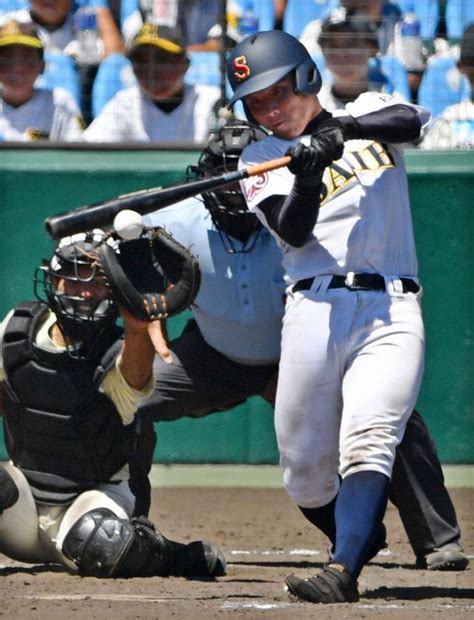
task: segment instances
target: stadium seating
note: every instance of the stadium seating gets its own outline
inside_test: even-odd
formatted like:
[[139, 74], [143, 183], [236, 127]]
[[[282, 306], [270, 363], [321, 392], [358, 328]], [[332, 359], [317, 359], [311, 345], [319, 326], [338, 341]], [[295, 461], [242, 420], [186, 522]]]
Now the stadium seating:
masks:
[[298, 38], [306, 26], [310, 21], [324, 18], [327, 12], [334, 8], [338, 7], [340, 4], [339, 0], [288, 0], [283, 20], [283, 29], [287, 32]]
[[446, 7], [446, 29], [449, 40], [460, 40], [462, 36], [463, 32], [467, 25], [474, 23], [474, 0], [447, 0]]
[[37, 79], [36, 86], [51, 89], [58, 87], [64, 88], [70, 92], [80, 108], [81, 92], [80, 80], [75, 63], [72, 58], [64, 54], [58, 53], [50, 53], [46, 52], [44, 56], [45, 62], [45, 70]]
[[103, 60], [99, 67], [93, 84], [91, 97], [92, 113], [93, 119], [97, 116], [105, 105], [118, 91], [128, 87], [135, 83], [136, 79], [133, 72], [130, 60], [121, 54], [112, 54]]
[[418, 93], [418, 103], [423, 106], [427, 107], [431, 112], [433, 117], [440, 115], [447, 106], [455, 104], [470, 97], [470, 86], [466, 77], [457, 69], [456, 65], [457, 59], [455, 55], [446, 55], [434, 59], [427, 65], [421, 81]]

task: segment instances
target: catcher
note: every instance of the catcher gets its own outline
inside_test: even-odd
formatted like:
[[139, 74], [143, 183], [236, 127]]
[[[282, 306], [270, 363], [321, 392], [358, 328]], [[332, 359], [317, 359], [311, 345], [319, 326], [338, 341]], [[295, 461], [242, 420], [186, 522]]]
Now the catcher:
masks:
[[[0, 374], [5, 436], [10, 462], [0, 466], [0, 552], [16, 560], [29, 563], [56, 563], [82, 575], [99, 577], [180, 576], [191, 578], [211, 578], [225, 574], [225, 558], [213, 544], [198, 540], [185, 545], [165, 538], [148, 520], [133, 520], [134, 498], [128, 487], [128, 457], [135, 433], [134, 417], [139, 402], [151, 394], [154, 385], [152, 366], [155, 351], [150, 336], [156, 327], [155, 313], [143, 309], [157, 307], [156, 317], [181, 312], [192, 299], [200, 282], [196, 259], [160, 229], [147, 229], [140, 238], [131, 242], [119, 241], [97, 229], [60, 240], [52, 258], [35, 271], [35, 294], [39, 301], [19, 303], [0, 325], [1, 354]], [[128, 274], [137, 256], [141, 262], [140, 281], [134, 281]], [[120, 314], [123, 321], [123, 330], [115, 323]]]

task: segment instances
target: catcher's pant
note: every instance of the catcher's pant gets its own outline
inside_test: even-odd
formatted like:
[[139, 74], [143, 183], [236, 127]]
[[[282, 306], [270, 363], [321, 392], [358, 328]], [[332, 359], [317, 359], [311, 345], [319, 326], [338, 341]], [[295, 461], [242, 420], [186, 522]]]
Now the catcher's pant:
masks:
[[132, 516], [134, 504], [134, 497], [130, 490], [127, 481], [116, 484], [100, 484], [95, 489], [82, 493], [68, 505], [58, 506], [36, 503], [28, 483], [22, 472], [11, 464], [3, 464], [5, 468], [12, 477], [19, 491], [19, 498], [15, 504], [0, 514], [0, 552], [13, 559], [28, 563], [61, 563], [76, 573], [77, 567], [62, 554], [62, 544], [67, 534], [76, 521], [84, 514], [96, 508], [108, 508], [119, 517], [126, 519]]
[[349, 290], [345, 288], [327, 290], [328, 277], [317, 278], [309, 291], [289, 292], [283, 324], [282, 348], [275, 414], [275, 424], [285, 487], [291, 498], [302, 507], [316, 507], [325, 505], [333, 499], [339, 488], [339, 474], [343, 477], [361, 471], [377, 471], [390, 478], [397, 445], [402, 439], [406, 423], [415, 405], [422, 379], [424, 360], [424, 330], [418, 294], [396, 292], [390, 284], [387, 292]]

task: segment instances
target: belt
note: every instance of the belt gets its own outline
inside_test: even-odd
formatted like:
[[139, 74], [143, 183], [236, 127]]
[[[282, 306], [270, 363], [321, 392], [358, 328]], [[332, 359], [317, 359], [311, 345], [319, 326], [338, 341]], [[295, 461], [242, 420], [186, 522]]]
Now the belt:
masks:
[[[327, 288], [329, 289], [346, 287], [351, 290], [373, 290], [386, 291], [385, 278], [379, 274], [366, 273], [356, 274], [350, 271], [347, 276], [339, 275], [332, 276], [331, 280]], [[402, 288], [404, 293], [410, 292], [415, 293], [419, 292], [420, 287], [413, 279], [403, 278], [399, 278], [402, 284]], [[315, 279], [314, 277], [304, 279], [297, 282], [293, 287], [293, 292], [310, 289]]]

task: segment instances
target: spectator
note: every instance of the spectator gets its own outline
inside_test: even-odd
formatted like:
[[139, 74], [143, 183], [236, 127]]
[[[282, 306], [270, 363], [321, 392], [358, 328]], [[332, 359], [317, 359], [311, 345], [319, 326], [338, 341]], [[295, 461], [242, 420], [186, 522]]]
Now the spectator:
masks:
[[83, 121], [79, 110], [71, 95], [65, 89], [57, 88], [50, 90], [35, 87], [35, 81], [44, 70], [43, 45], [32, 23], [21, 23], [11, 19], [0, 27], [0, 77], [1, 87], [0, 140], [21, 141], [45, 140], [66, 141], [80, 140], [83, 129]]
[[158, 0], [151, 2], [144, 0], [122, 0], [121, 5], [122, 11], [122, 31], [126, 41], [130, 42], [145, 22], [179, 28], [183, 35], [185, 48], [206, 42], [208, 31], [218, 20], [219, 14], [220, 0], [169, 0], [165, 2]]
[[341, 109], [349, 102], [354, 100], [362, 93], [368, 91], [385, 92], [392, 95], [397, 94], [389, 78], [379, 68], [370, 66], [369, 60], [376, 56], [378, 51], [378, 39], [376, 29], [372, 21], [363, 15], [350, 13], [344, 10], [336, 9], [323, 21], [318, 41], [323, 53], [325, 63], [332, 76], [332, 82], [324, 84], [319, 93], [319, 98], [325, 108], [330, 110]]
[[185, 51], [182, 36], [178, 30], [170, 27], [145, 24], [132, 42], [128, 54], [138, 83], [120, 91], [106, 104], [97, 117], [84, 133], [84, 139], [91, 142], [146, 141], [175, 144], [180, 143], [204, 142], [213, 119], [213, 107], [220, 95], [219, 87], [185, 84], [184, 76], [189, 66], [189, 60]]
[[[379, 52], [383, 55], [389, 52], [394, 39], [395, 27], [401, 18], [402, 13], [400, 7], [395, 3], [390, 0], [340, 0], [341, 8], [352, 13], [360, 13], [364, 15], [373, 22], [377, 35]], [[320, 19], [311, 21], [303, 31], [300, 37], [300, 40], [308, 50], [310, 54], [314, 56], [321, 52], [318, 41], [322, 22], [335, 7], [332, 3], [328, 8], [328, 12]]]
[[448, 107], [429, 125], [421, 145], [422, 149], [451, 149], [474, 148], [474, 104], [473, 100], [474, 86], [474, 24], [470, 24], [465, 30], [461, 42], [459, 59], [457, 63], [458, 70], [468, 78], [471, 88], [471, 98]]
[[[105, 0], [90, 0], [83, 2], [80, 10], [76, 5], [73, 0], [59, 0], [52, 2], [45, 0], [30, 0], [28, 9], [8, 14], [8, 18], [12, 17], [23, 22], [32, 21], [36, 27], [48, 56], [65, 55], [73, 58], [77, 66], [77, 72], [80, 83], [80, 104], [83, 116], [87, 125], [91, 120], [90, 103], [92, 86], [99, 62], [109, 54], [123, 51], [123, 45], [120, 34]], [[89, 41], [87, 45], [87, 53], [81, 48], [78, 24], [79, 11], [87, 8], [90, 9], [95, 17], [97, 36], [94, 42]]]

